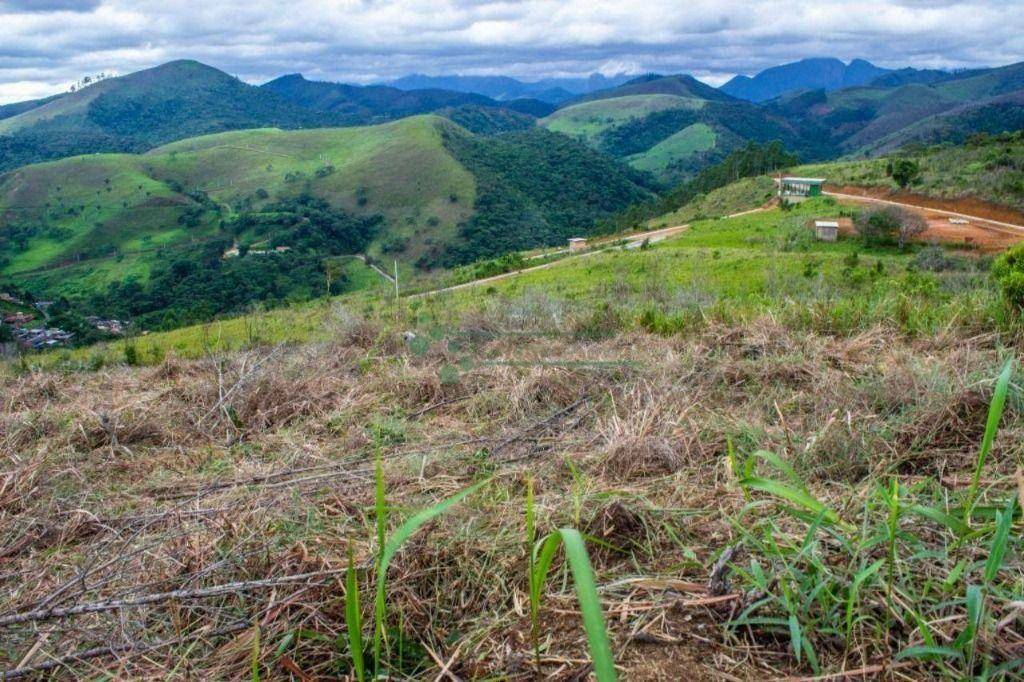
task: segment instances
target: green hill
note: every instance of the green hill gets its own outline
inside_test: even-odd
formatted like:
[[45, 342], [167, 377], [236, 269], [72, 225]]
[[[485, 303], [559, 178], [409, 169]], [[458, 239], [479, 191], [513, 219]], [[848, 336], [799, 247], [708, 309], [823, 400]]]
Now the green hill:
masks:
[[[380, 123], [407, 116], [442, 111], [471, 124], [476, 121], [490, 130], [527, 127], [533, 115], [550, 113], [550, 105], [526, 99], [502, 103], [480, 95], [434, 89], [406, 91], [384, 86], [359, 86], [308, 81], [299, 75], [285, 76], [260, 87], [249, 85], [219, 70], [194, 61], [175, 61], [147, 70], [101, 81], [63, 95], [0, 107], [0, 171], [35, 162], [94, 152], [141, 152], [172, 141], [223, 131], [268, 127], [290, 129]], [[466, 114], [466, 107], [494, 109], [488, 116]]]
[[705, 167], [712, 165], [749, 141], [764, 142], [779, 139], [789, 149], [799, 151], [806, 158], [820, 158], [824, 152], [784, 118], [753, 104], [735, 99], [686, 76], [666, 77], [646, 77], [614, 89], [600, 92], [564, 107], [541, 120], [541, 124], [551, 130], [575, 136], [600, 150], [622, 159], [636, 169], [652, 173], [661, 182], [669, 184], [689, 179]]
[[302, 286], [288, 284], [269, 298], [318, 295], [311, 279], [321, 257], [364, 251], [372, 257], [400, 260], [406, 268], [451, 265], [549, 243], [592, 231], [600, 220], [650, 195], [627, 170], [572, 139], [537, 129], [495, 137], [478, 137], [438, 116], [421, 116], [377, 126], [289, 131], [261, 129], [223, 133], [184, 140], [139, 155], [113, 154], [88, 155], [24, 167], [0, 176], [0, 276], [43, 297], [62, 295], [82, 300], [99, 296], [92, 304], [105, 309], [111, 306], [109, 287], [134, 280], [143, 288], [155, 273], [179, 258], [215, 266], [233, 240], [256, 251], [278, 246], [294, 249], [285, 259], [309, 256]]
[[90, 152], [139, 152], [176, 139], [225, 130], [266, 126], [294, 128], [343, 122], [292, 104], [272, 92], [248, 85], [214, 68], [192, 61], [177, 61], [122, 77], [108, 79], [51, 100], [0, 121], [0, 171], [37, 161]]
[[768, 110], [794, 121], [806, 136], [820, 137], [834, 147], [838, 153], [846, 152], [878, 154], [890, 151], [910, 142], [961, 141], [971, 134], [980, 132], [995, 133], [1019, 129], [1024, 122], [1024, 63], [1002, 67], [941, 76], [934, 73], [920, 82], [882, 79], [869, 86], [849, 88], [832, 92], [809, 91], [786, 96], [768, 104]]
[[[995, 135], [974, 135], [961, 145], [946, 144], [923, 148], [907, 148], [898, 155], [915, 161], [920, 166], [920, 176], [911, 184], [910, 191], [939, 198], [977, 197], [1024, 212], [1024, 133], [1018, 131], [1014, 133]], [[898, 188], [889, 173], [890, 158], [870, 158], [806, 166], [793, 170], [795, 174], [827, 177], [833, 183], [883, 187], [894, 190]]]

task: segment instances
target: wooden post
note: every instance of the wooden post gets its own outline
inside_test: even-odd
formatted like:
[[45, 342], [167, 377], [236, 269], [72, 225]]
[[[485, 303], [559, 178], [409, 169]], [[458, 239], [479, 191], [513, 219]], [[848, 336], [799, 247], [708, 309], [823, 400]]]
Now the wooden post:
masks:
[[399, 297], [399, 276], [397, 264], [397, 260], [394, 260], [394, 272], [395, 294], [396, 302]]

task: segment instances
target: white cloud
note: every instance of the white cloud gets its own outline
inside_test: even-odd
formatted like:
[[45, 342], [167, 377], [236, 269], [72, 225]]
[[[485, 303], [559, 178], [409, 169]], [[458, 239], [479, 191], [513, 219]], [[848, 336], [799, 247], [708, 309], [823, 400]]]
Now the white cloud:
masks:
[[1024, 12], [1008, 11], [1005, 0], [938, 1], [898, 0], [783, 2], [772, 0], [646, 0], [640, 4], [608, 0], [337, 0], [297, 0], [286, 5], [268, 0], [0, 0], [0, 103], [56, 90], [86, 74], [102, 71], [124, 73], [176, 58], [195, 58], [255, 82], [298, 70], [316, 78], [361, 81], [391, 77], [415, 71], [434, 73], [506, 73], [526, 78], [614, 71], [688, 72], [716, 83], [737, 72], [752, 73], [771, 65], [808, 56], [864, 57], [886, 66], [948, 67], [994, 65], [1024, 59]]

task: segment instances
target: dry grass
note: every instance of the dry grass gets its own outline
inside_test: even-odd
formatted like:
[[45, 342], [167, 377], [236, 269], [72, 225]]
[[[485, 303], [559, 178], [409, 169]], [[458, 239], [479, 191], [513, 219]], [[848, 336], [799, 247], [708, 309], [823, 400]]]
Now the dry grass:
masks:
[[[0, 668], [35, 667], [98, 647], [93, 656], [55, 668], [64, 677], [239, 679], [251, 671], [254, 633], [259, 630], [258, 665], [268, 679], [344, 678], [348, 654], [335, 643], [344, 630], [343, 571], [350, 545], [361, 563], [373, 557], [373, 435], [381, 434], [392, 523], [490, 474], [495, 482], [458, 511], [429, 525], [403, 550], [391, 568], [389, 610], [407, 648], [395, 677], [438, 679], [441, 661], [460, 678], [534, 678], [527, 611], [522, 506], [524, 479], [535, 478], [539, 530], [574, 524], [595, 536], [594, 555], [618, 662], [628, 680], [753, 679], [810, 673], [778, 639], [724, 630], [732, 606], [698, 593], [720, 551], [737, 540], [729, 520], [746, 502], [724, 466], [728, 439], [741, 451], [771, 449], [792, 461], [822, 498], [838, 500], [883, 472], [963, 480], [984, 423], [986, 405], [1002, 352], [995, 336], [904, 342], [883, 328], [844, 338], [793, 332], [766, 318], [742, 327], [708, 329], [685, 338], [618, 333], [599, 340], [572, 334], [573, 326], [552, 313], [553, 324], [534, 334], [512, 333], [502, 320], [480, 318], [416, 351], [395, 332], [363, 320], [348, 320], [330, 344], [262, 349], [193, 361], [169, 359], [156, 368], [111, 368], [84, 374], [30, 373], [2, 379], [0, 506], [0, 588], [6, 596], [2, 615], [124, 598], [122, 608], [0, 625]], [[543, 677], [574, 680], [586, 675], [586, 649], [570, 590], [557, 582], [544, 612]], [[1013, 472], [1024, 432], [1018, 410], [1010, 408], [985, 479], [999, 480]], [[838, 646], [821, 648], [826, 671], [860, 665]], [[925, 673], [924, 663], [888, 674], [909, 679]], [[194, 591], [137, 605], [131, 601], [174, 590]], [[1020, 638], [1012, 623], [1001, 636]]]

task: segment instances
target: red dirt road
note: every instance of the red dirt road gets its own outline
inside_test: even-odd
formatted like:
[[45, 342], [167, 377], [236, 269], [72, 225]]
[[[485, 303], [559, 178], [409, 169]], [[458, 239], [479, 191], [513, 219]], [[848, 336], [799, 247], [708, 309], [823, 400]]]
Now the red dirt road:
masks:
[[919, 237], [920, 241], [942, 243], [987, 252], [1000, 251], [1024, 241], [1024, 215], [1015, 210], [973, 198], [955, 199], [937, 199], [909, 193], [893, 193], [881, 188], [871, 188], [846, 186], [840, 187], [826, 186], [825, 194], [836, 198], [845, 203], [892, 205], [917, 212], [928, 221], [928, 230]]

